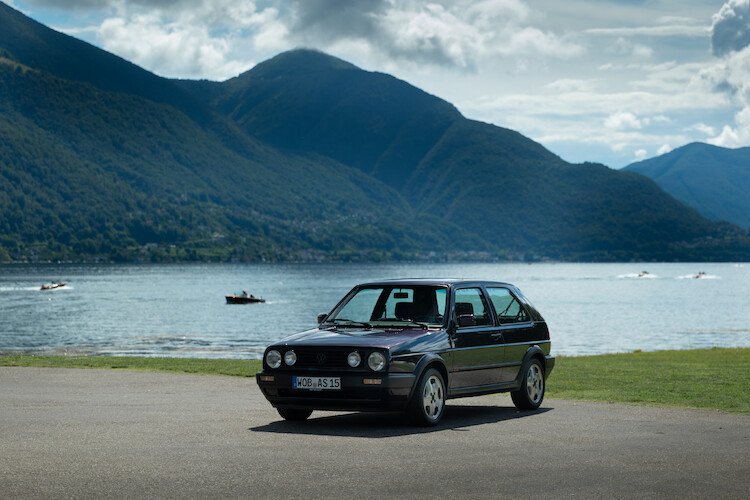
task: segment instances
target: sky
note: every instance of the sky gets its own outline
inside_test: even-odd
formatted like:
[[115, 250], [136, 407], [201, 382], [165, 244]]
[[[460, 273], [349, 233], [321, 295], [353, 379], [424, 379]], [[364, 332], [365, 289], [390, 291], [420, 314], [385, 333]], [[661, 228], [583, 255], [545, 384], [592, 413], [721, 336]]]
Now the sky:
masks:
[[666, 153], [688, 143], [699, 141], [730, 148], [750, 146], [750, 0], [348, 0], [2, 0], [33, 19], [120, 56], [161, 76], [224, 81], [279, 53], [299, 47], [314, 48], [348, 61], [363, 69], [388, 73], [454, 104], [464, 116], [519, 131], [570, 162], [598, 162], [616, 168]]

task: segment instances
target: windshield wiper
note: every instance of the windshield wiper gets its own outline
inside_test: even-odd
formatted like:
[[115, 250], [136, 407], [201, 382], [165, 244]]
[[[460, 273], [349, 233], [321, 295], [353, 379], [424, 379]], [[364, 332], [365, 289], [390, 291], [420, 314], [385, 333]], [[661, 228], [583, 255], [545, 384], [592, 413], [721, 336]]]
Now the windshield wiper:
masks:
[[[370, 329], [372, 328], [372, 325], [368, 323], [341, 318], [335, 318], [329, 322], [331, 322], [338, 326], [361, 326]], [[346, 324], [341, 324], [338, 322], [346, 322]]]
[[421, 322], [416, 321], [408, 319], [392, 319], [388, 318], [379, 320], [378, 326], [383, 326], [382, 323], [389, 324], [396, 327], [404, 328], [404, 323], [411, 325], [416, 325], [426, 330], [429, 329], [429, 323]]

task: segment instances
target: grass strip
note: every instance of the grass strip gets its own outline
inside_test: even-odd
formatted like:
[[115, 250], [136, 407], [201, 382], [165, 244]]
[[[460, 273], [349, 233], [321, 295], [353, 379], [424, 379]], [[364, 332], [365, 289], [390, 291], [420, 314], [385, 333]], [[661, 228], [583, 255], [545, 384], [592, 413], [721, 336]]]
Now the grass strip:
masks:
[[[575, 357], [558, 357], [555, 368], [548, 380], [547, 397], [552, 398], [634, 404], [667, 407], [714, 409], [731, 413], [750, 414], [750, 348], [714, 348], [710, 349], [644, 352]], [[8, 356], [0, 356], [0, 366], [87, 368], [112, 369], [251, 377], [262, 368], [260, 360], [132, 357]]]
[[709, 409], [715, 409], [731, 413], [750, 414], [750, 348], [713, 348], [708, 349], [626, 353], [578, 357], [557, 357], [555, 368], [548, 379], [547, 396], [553, 398], [648, 405], [652, 406]]
[[153, 357], [65, 356], [22, 356], [8, 355], [0, 357], [0, 366], [43, 367], [71, 368], [112, 369], [122, 370], [214, 375], [245, 377], [254, 377], [256, 373], [262, 369], [261, 360], [223, 359], [182, 358]]

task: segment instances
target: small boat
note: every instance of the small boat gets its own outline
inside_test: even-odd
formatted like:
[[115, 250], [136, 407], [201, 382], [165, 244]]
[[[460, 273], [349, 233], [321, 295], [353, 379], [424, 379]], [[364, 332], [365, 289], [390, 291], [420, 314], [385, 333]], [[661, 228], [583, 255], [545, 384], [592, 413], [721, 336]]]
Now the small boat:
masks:
[[40, 289], [41, 290], [49, 290], [58, 288], [63, 287], [68, 283], [65, 282], [55, 281], [49, 284], [43, 284]]
[[701, 271], [696, 275], [693, 277], [696, 279], [698, 279], [706, 275], [706, 273]]
[[266, 299], [256, 297], [253, 295], [248, 295], [243, 292], [243, 294], [234, 294], [225, 296], [227, 304], [234, 304], [257, 303], [264, 303]]

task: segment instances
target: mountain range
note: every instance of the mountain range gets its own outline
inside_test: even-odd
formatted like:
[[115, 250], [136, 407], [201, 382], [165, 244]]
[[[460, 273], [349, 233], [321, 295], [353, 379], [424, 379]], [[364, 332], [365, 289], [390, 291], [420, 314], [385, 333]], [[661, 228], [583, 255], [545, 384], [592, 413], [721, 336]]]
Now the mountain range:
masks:
[[183, 260], [436, 259], [441, 258], [603, 260], [746, 260], [750, 255], [748, 232], [730, 223], [711, 221], [674, 199], [647, 177], [594, 164], [570, 164], [518, 132], [464, 118], [453, 105], [389, 75], [365, 71], [349, 63], [314, 50], [300, 49], [283, 53], [225, 82], [164, 79], [105, 51], [48, 28], [0, 2], [0, 261], [71, 260]]
[[705, 217], [714, 220], [725, 220], [745, 228], [750, 228], [750, 147], [729, 149], [702, 143], [692, 143], [660, 156], [631, 164], [624, 169], [645, 175], [652, 179], [667, 192], [683, 203], [694, 208]]

